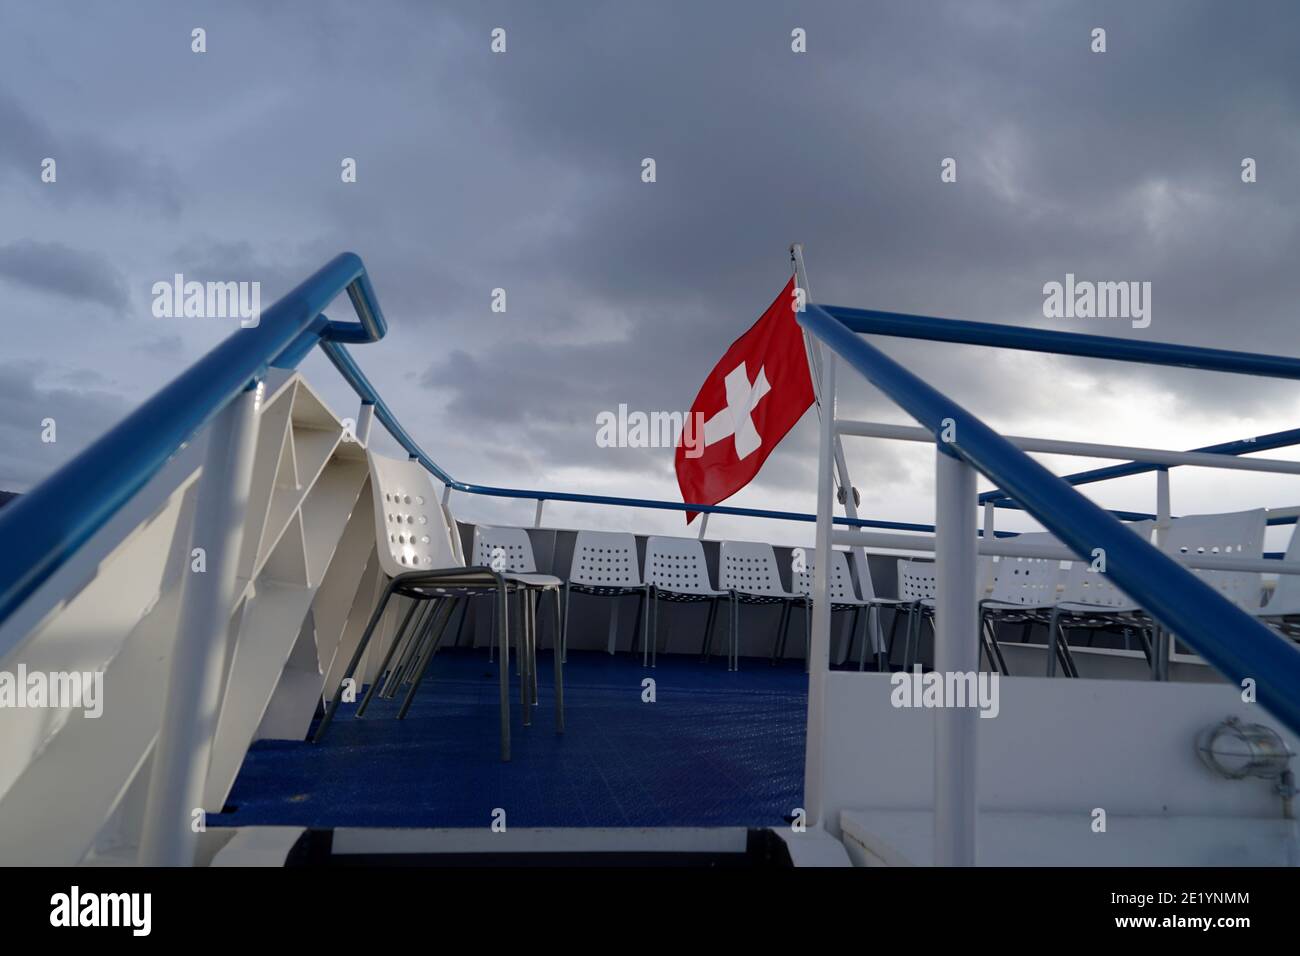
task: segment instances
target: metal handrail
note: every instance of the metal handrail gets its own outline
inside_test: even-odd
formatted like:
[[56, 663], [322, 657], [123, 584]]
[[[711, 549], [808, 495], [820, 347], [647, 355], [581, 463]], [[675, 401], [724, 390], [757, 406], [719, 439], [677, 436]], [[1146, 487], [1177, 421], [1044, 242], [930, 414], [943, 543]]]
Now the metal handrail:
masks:
[[[678, 511], [697, 511], [702, 513], [815, 523], [816, 515], [806, 513], [614, 496], [607, 496], [544, 490], [506, 488], [481, 485], [457, 480], [434, 461], [406, 431], [346, 348], [336, 343], [322, 342], [322, 350], [364, 403], [373, 405], [375, 418], [385, 427], [403, 449], [450, 489], [476, 495], [554, 502], [567, 502]], [[855, 527], [934, 533], [933, 525], [859, 518], [835, 517], [835, 523]], [[996, 531], [998, 537], [1013, 537], [1015, 532]]]
[[[798, 316], [801, 323], [934, 435], [938, 449], [964, 461], [1008, 492], [1041, 524], [1081, 559], [1090, 560], [1098, 547], [1106, 554], [1107, 577], [1198, 653], [1221, 674], [1237, 684], [1248, 678], [1255, 680], [1260, 704], [1292, 730], [1300, 734], [1300, 650], [1226, 599], [1198, 577], [1124, 527], [1119, 521], [989, 428], [976, 417], [858, 336], [856, 327], [870, 323], [845, 321], [842, 315], [858, 316], [861, 310], [828, 309], [811, 304]], [[1293, 363], [1300, 378], [1300, 361], [1258, 355], [1254, 364], [1237, 352], [1239, 370], [1258, 375]]]
[[[0, 610], [0, 623], [14, 611], [130, 500], [173, 456], [238, 395], [266, 374], [268, 367], [284, 363], [319, 341], [371, 342], [383, 337], [387, 326], [361, 259], [351, 252], [336, 257], [262, 313], [258, 325], [233, 333], [130, 415], [32, 490], [0, 511]], [[343, 291], [347, 289], [359, 319], [357, 323], [330, 322], [321, 312]]]

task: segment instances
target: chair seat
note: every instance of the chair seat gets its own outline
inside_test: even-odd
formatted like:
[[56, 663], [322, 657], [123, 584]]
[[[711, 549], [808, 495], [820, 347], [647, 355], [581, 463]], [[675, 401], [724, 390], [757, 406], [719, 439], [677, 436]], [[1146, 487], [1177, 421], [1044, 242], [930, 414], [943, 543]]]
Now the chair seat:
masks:
[[981, 606], [983, 610], [987, 610], [1003, 612], [1043, 613], [1051, 610], [1054, 604], [1018, 604], [1007, 602], [993, 601], [984, 601]]
[[656, 597], [671, 602], [688, 602], [713, 599], [727, 596], [729, 592], [707, 588], [690, 591], [681, 591], [656, 585], [654, 591]]
[[752, 604], [770, 604], [794, 600], [802, 600], [804, 596], [787, 593], [762, 593], [748, 592], [736, 590], [728, 593], [743, 603]]
[[539, 588], [558, 588], [562, 586], [563, 582], [560, 578], [550, 575], [535, 573], [506, 572], [502, 575], [507, 581], [528, 587]]
[[640, 584], [632, 585], [598, 585], [578, 583], [570, 581], [568, 585], [570, 591], [585, 594], [603, 596], [615, 596], [645, 593], [645, 586]]
[[1072, 602], [1062, 602], [1056, 605], [1061, 611], [1077, 615], [1088, 615], [1100, 617], [1106, 617], [1120, 615], [1129, 615], [1141, 612], [1141, 608], [1136, 605], [1112, 606], [1094, 605]]

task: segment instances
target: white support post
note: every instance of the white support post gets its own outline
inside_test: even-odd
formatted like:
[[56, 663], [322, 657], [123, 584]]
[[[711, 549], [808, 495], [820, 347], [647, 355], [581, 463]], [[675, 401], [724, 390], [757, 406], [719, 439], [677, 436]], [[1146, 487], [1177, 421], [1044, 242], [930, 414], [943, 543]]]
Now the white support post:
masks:
[[[1156, 547], [1162, 551], [1167, 548], [1168, 532], [1171, 525], [1171, 507], [1170, 474], [1167, 467], [1157, 470], [1157, 518], [1155, 526], [1155, 535]], [[1159, 681], [1168, 680], [1168, 670], [1174, 636], [1158, 624], [1154, 630], [1152, 672], [1152, 679]]]
[[1171, 524], [1170, 475], [1168, 468], [1157, 469], [1157, 520], [1155, 525], [1156, 547], [1163, 550], [1166, 544], [1167, 532]]
[[362, 401], [359, 410], [354, 435], [357, 442], [364, 447], [368, 447], [370, 433], [374, 418], [375, 407], [373, 403]]
[[[832, 436], [832, 447], [833, 463], [840, 487], [845, 497], [843, 506], [846, 517], [856, 519], [858, 514], [851, 481], [840, 435], [835, 432]], [[822, 410], [824, 385], [821, 384], [823, 356], [820, 344], [804, 330], [804, 338], [819, 416], [825, 417]], [[790, 250], [796, 272], [796, 287], [803, 290], [806, 301], [811, 299], [801, 243], [791, 243]], [[865, 583], [870, 577], [864, 548], [853, 548], [849, 553], [860, 583]], [[873, 649], [879, 650], [879, 633], [872, 633]], [[880, 623], [877, 618], [877, 632]]]
[[[988, 542], [996, 541], [996, 504], [990, 499], [984, 503], [983, 541]], [[988, 561], [987, 566], [987, 572], [978, 585], [978, 598], [981, 600], [987, 597], [992, 588], [994, 571], [992, 561]]]
[[834, 495], [833, 483], [836, 355], [829, 349], [822, 364], [821, 393], [826, 402], [820, 424], [816, 537], [816, 559], [813, 594], [813, 610], [809, 656], [809, 686], [805, 767], [805, 795], [808, 826], [821, 826], [823, 813], [825, 726], [825, 689], [829, 667], [831, 612], [829, 597], [830, 560]]
[[704, 540], [710, 515], [710, 512], [706, 512], [701, 515], [701, 523], [698, 536], [700, 540]]
[[184, 557], [189, 565], [195, 548], [205, 549], [205, 571], [194, 571], [192, 563], [185, 571], [161, 729], [155, 745], [139, 855], [139, 864], [153, 866], [193, 866], [198, 837], [192, 826], [195, 810], [201, 810], [214, 732], [217, 724], [229, 624], [237, 593], [237, 571], [254, 460], [263, 385], [258, 385], [235, 398], [211, 423], [195, 508], [190, 551]]
[[[978, 610], [976, 588], [977, 558], [976, 522], [977, 518], [976, 474], [972, 466], [936, 447], [936, 563], [935, 670], [940, 674], [979, 674]], [[975, 863], [976, 788], [978, 709], [971, 706], [949, 706], [935, 711], [934, 842], [936, 866], [971, 866]]]
[[533, 528], [541, 528], [541, 523], [544, 503], [544, 499], [538, 498], [536, 504]]

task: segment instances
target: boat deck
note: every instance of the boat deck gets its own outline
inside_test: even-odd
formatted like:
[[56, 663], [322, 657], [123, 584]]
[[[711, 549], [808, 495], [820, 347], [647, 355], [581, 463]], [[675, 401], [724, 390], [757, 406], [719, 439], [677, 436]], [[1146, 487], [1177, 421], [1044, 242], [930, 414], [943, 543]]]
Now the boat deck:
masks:
[[[566, 734], [555, 735], [550, 652], [539, 653], [539, 702], [530, 728], [521, 725], [518, 679], [512, 675], [512, 762], [501, 763], [498, 748], [498, 672], [483, 649], [439, 652], [405, 720], [395, 720], [401, 699], [373, 701], [364, 718], [354, 719], [355, 704], [342, 707], [321, 744], [282, 740], [259, 741], [248, 752], [224, 813], [208, 818], [213, 826], [292, 825], [311, 827], [486, 827], [495, 808], [503, 808], [510, 827], [780, 826], [802, 801], [807, 683], [802, 663], [742, 659], [740, 671], [728, 674], [722, 658], [705, 665], [693, 656], [660, 656], [656, 670], [643, 669], [638, 656], [572, 651], [565, 669]], [[656, 703], [643, 703], [641, 681], [648, 675], [656, 680]]]

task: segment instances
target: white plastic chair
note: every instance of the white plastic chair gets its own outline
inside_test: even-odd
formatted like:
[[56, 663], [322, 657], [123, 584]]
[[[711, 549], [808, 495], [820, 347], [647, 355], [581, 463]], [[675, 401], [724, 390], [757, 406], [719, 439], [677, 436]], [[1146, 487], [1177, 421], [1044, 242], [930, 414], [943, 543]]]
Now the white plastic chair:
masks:
[[[864, 594], [860, 598], [854, 590], [847, 552], [833, 549], [830, 582], [831, 612], [852, 610], [854, 615], [846, 657], [851, 653], [862, 609], [867, 611], [863, 630], [858, 669], [864, 671], [868, 633], [876, 633], [877, 667], [884, 669], [879, 617], [881, 608], [892, 608], [895, 612], [891, 628], [891, 635], [898, 622], [900, 611], [906, 608], [906, 601], [876, 597], [868, 566], [860, 582]], [[804, 560], [793, 565], [792, 588], [798, 594], [804, 596], [806, 622], [810, 613], [816, 570], [816, 549], [812, 546], [803, 549]], [[784, 655], [784, 635], [774, 656]], [[871, 630], [873, 611], [875, 615], [876, 631]]]
[[[561, 658], [567, 660], [567, 641], [570, 593], [574, 592], [591, 596], [616, 597], [631, 595], [638, 595], [638, 617], [643, 611], [646, 590], [639, 567], [635, 537], [631, 533], [612, 532], [580, 531], [576, 536], [569, 577], [564, 583], [564, 607], [561, 643]], [[634, 642], [638, 627], [633, 626]]]
[[[922, 622], [928, 619], [933, 630], [933, 620], [936, 604], [937, 570], [934, 562], [915, 559], [899, 558], [897, 564], [899, 598], [909, 607], [909, 624], [904, 647], [903, 670], [910, 670], [913, 662], [913, 652], [918, 654]], [[887, 658], [892, 661], [893, 639], [892, 634], [887, 651]]]
[[[427, 472], [418, 462], [394, 459], [367, 452], [375, 517], [378, 562], [388, 581], [312, 740], [319, 741], [338, 710], [347, 681], [352, 678], [393, 595], [412, 600], [357, 713], [359, 718], [382, 682], [394, 688], [408, 682], [410, 687], [397, 717], [404, 717], [445, 631], [453, 600], [483, 593], [496, 594], [496, 627], [500, 652], [501, 759], [510, 760], [508, 596], [524, 588], [540, 587], [558, 591], [560, 580], [553, 578], [528, 582], [485, 566], [467, 567], [460, 561], [446, 516]], [[563, 731], [562, 673], [556, 661], [556, 700], [557, 732]], [[519, 639], [521, 661], [526, 660], [530, 639], [527, 633], [536, 623], [524, 614]], [[527, 683], [521, 682], [524, 724], [529, 724], [532, 696]], [[400, 649], [398, 664], [389, 669]], [[412, 628], [417, 611], [423, 613]]]
[[658, 602], [662, 599], [677, 603], [709, 602], [709, 608], [705, 626], [702, 654], [706, 654], [710, 643], [719, 599], [727, 596], [727, 592], [711, 587], [704, 547], [698, 539], [690, 538], [651, 536], [646, 542], [645, 579], [648, 609], [644, 617], [645, 632], [642, 639], [643, 665], [657, 666], [658, 630], [657, 626]]
[[[1047, 676], [1055, 676], [1058, 660], [1069, 676], [1078, 676], [1069, 649], [1068, 631], [1088, 630], [1090, 643], [1096, 631], [1122, 635], [1125, 649], [1132, 649], [1135, 634], [1149, 662], [1152, 650], [1151, 642], [1153, 623], [1148, 615], [1102, 571], [1093, 569], [1093, 561], [1074, 560], [1068, 565], [1061, 594], [1049, 621], [1049, 648], [1047, 656]], [[1126, 528], [1146, 542], [1150, 538], [1155, 523], [1148, 520], [1125, 524]]]
[[[990, 597], [980, 602], [982, 641], [986, 655], [1002, 674], [1008, 673], [998, 640], [998, 627], [1005, 624], [1023, 624], [1022, 643], [1026, 642], [1035, 624], [1048, 626], [1051, 612], [1057, 602], [1057, 590], [1060, 579], [1060, 559], [1012, 556], [1000, 556], [988, 562], [992, 584]], [[1047, 532], [1017, 534], [1012, 540], [1017, 544], [1060, 546], [1059, 539]]]
[[[1171, 555], [1262, 559], [1267, 514], [1263, 508], [1233, 513], [1197, 515], [1174, 519], [1166, 531], [1162, 548]], [[1260, 572], [1192, 569], [1195, 574], [1226, 598], [1244, 609], [1253, 611], [1259, 608], [1262, 583]]]
[[783, 604], [782, 619], [778, 627], [778, 635], [788, 622], [791, 604], [802, 597], [785, 589], [781, 579], [775, 553], [771, 545], [759, 542], [723, 541], [720, 547], [720, 559], [719, 584], [731, 597], [729, 670], [738, 670], [739, 629], [738, 612], [740, 604], [762, 605]]
[[[556, 635], [554, 651], [558, 648], [559, 595], [560, 579], [550, 575], [538, 574], [536, 562], [530, 539], [526, 531], [519, 528], [476, 525], [473, 534], [472, 558], [474, 565], [489, 568], [508, 575], [511, 580], [525, 586], [518, 591], [521, 601], [528, 600], [528, 606], [521, 606], [521, 611], [535, 620], [537, 601], [542, 594], [551, 593], [556, 601]], [[531, 687], [533, 703], [537, 704], [537, 670], [534, 666], [531, 670]], [[462, 612], [455, 641], [458, 646], [467, 614]], [[493, 659], [495, 647], [489, 640], [489, 663]], [[530, 652], [535, 660], [537, 647], [532, 645]], [[536, 628], [531, 635], [536, 642]]]

